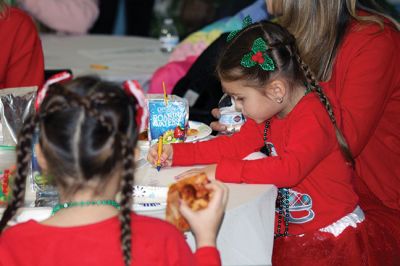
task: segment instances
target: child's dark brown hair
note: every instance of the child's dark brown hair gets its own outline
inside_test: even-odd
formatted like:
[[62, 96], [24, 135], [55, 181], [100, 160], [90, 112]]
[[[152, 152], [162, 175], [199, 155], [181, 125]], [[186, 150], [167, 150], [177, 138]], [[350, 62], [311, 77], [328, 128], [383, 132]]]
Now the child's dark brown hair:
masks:
[[[291, 87], [301, 84], [306, 84], [311, 90], [317, 94], [321, 102], [324, 106], [334, 127], [341, 151], [347, 162], [354, 166], [354, 160], [347, 143], [337, 124], [331, 104], [316, 80], [315, 76], [305, 62], [300, 58], [294, 37], [286, 29], [275, 23], [267, 21], [257, 23], [253, 24], [240, 31], [227, 45], [218, 62], [217, 69], [217, 74], [221, 80], [230, 81], [244, 80], [251, 86], [258, 88], [262, 88], [274, 79], [281, 78], [285, 79]], [[267, 53], [274, 61], [276, 68], [272, 71], [267, 71], [258, 66], [249, 68], [241, 66], [241, 61], [244, 55], [250, 52], [254, 41], [260, 37], [267, 42], [268, 48]]]
[[17, 171], [13, 189], [13, 198], [5, 211], [0, 223], [1, 232], [8, 222], [23, 204], [26, 178], [29, 172], [29, 164], [31, 157], [32, 136], [36, 127], [40, 128], [39, 143], [47, 164], [47, 173], [53, 177], [53, 181], [64, 193], [71, 195], [88, 185], [88, 182], [94, 181], [99, 184], [98, 193], [111, 177], [119, 174], [122, 176], [120, 185], [121, 197], [120, 205], [121, 239], [124, 261], [126, 265], [130, 265], [131, 259], [131, 219], [130, 212], [132, 193], [134, 162], [134, 149], [136, 145], [138, 133], [135, 117], [137, 103], [135, 98], [126, 94], [121, 87], [113, 83], [102, 81], [98, 77], [85, 76], [73, 80], [64, 85], [56, 84], [51, 85], [38, 113], [27, 119], [20, 133], [17, 148]]

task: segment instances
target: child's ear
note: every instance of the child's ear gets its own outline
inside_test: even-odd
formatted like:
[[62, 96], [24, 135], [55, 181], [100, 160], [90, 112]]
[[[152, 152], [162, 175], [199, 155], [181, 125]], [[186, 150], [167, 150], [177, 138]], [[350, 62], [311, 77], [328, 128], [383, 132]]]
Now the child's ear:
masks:
[[274, 80], [266, 86], [265, 91], [265, 95], [270, 99], [275, 102], [280, 103], [282, 103], [285, 96], [286, 95], [287, 87], [286, 83], [281, 80]]
[[35, 144], [35, 150], [37, 161], [40, 167], [43, 171], [46, 171], [47, 169], [47, 162], [44, 156], [39, 144]]

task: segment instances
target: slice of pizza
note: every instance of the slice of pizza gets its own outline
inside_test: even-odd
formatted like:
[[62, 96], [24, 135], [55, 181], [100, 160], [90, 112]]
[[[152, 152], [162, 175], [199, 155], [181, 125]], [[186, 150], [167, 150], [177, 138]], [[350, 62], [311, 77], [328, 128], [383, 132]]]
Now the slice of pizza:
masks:
[[175, 183], [170, 186], [169, 189], [167, 198], [166, 219], [168, 221], [177, 227], [180, 231], [184, 232], [189, 230], [190, 226], [186, 220], [181, 214], [179, 210], [179, 200], [185, 201], [190, 208], [194, 211], [200, 210], [208, 206], [208, 204], [210, 197], [210, 192], [205, 186], [209, 181], [205, 173], [200, 173], [183, 179], [182, 179]]

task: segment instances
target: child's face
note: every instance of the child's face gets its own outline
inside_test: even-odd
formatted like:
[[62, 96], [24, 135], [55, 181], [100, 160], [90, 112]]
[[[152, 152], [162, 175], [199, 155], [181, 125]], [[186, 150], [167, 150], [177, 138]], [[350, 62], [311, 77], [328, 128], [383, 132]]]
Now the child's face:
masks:
[[241, 110], [244, 116], [254, 120], [258, 123], [263, 123], [266, 119], [270, 118], [281, 111], [281, 106], [271, 99], [260, 89], [255, 88], [245, 85], [243, 81], [237, 80], [239, 81], [221, 82], [223, 88], [226, 93], [232, 96], [235, 101], [236, 107]]

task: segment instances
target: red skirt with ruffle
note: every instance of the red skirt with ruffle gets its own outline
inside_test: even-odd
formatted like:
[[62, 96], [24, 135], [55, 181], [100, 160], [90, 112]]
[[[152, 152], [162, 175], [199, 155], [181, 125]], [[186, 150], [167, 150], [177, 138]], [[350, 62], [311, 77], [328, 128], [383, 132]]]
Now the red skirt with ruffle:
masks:
[[363, 197], [360, 194], [360, 205], [365, 214], [365, 220], [361, 223], [357, 224], [357, 228], [347, 227], [337, 238], [333, 234], [318, 231], [300, 236], [296, 236], [282, 237], [275, 240], [274, 245], [272, 262], [274, 266], [289, 265], [291, 266], [296, 265], [333, 265], [337, 266], [346, 265], [366, 265], [370, 266], [381, 265], [387, 266], [400, 265], [400, 213], [381, 204], [375, 199], [371, 197]]

